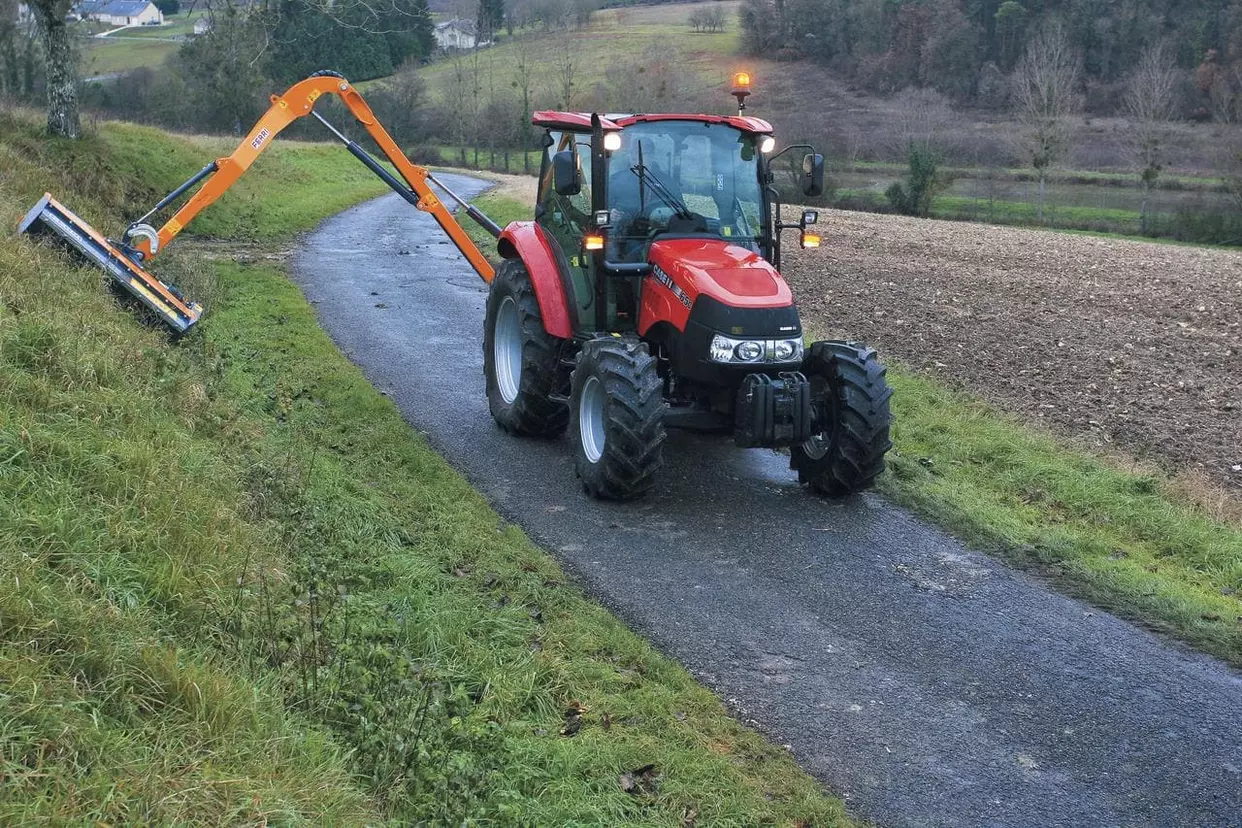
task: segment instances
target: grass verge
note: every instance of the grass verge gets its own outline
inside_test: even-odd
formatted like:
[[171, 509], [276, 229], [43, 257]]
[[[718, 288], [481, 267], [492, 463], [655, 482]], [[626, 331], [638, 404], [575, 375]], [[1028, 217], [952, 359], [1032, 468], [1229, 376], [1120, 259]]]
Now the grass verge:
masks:
[[1139, 464], [1094, 455], [927, 378], [894, 366], [888, 371], [893, 388], [894, 452], [880, 491], [969, 541], [1022, 567], [1038, 571], [1091, 602], [1183, 640], [1238, 666], [1242, 663], [1242, 529], [1214, 518], [1178, 488], [1178, 482], [1154, 470], [1138, 470]]
[[[1097, 456], [902, 367], [890, 366], [893, 401], [895, 450], [879, 489], [888, 497], [939, 524], [970, 543], [1020, 566], [1053, 577], [1063, 588], [1109, 610], [1176, 637], [1242, 667], [1242, 530], [1233, 521], [1217, 519], [1186, 493], [1177, 481], [1155, 470], [1140, 470], [1140, 464]], [[501, 193], [487, 193], [473, 203], [501, 223], [529, 217], [531, 208]], [[483, 231], [467, 228], [482, 245]]]
[[[9, 236], [0, 245], [0, 569], [0, 822], [222, 822], [459, 824], [830, 825], [848, 822], [842, 808], [782, 752], [727, 717], [718, 699], [568, 584], [554, 562], [499, 517], [409, 427], [319, 329], [310, 306], [270, 256], [297, 230], [383, 188], [336, 148], [276, 144], [223, 201], [208, 212], [155, 268], [210, 304], [199, 331], [172, 348], [161, 331], [142, 327], [107, 296], [100, 273], [55, 250]], [[217, 146], [117, 124], [77, 143], [47, 141], [34, 121], [5, 115], [0, 127], [0, 220], [11, 226], [46, 188], [107, 233], [201, 166]]]

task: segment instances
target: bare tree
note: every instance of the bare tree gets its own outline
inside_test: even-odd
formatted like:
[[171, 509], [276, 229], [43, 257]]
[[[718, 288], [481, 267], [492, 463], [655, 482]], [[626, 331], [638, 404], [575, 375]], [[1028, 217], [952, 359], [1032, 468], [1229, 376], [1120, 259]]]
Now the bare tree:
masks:
[[695, 32], [719, 32], [724, 31], [727, 20], [727, 16], [724, 10], [716, 3], [698, 5], [687, 18], [687, 22]]
[[894, 150], [896, 154], [905, 154], [911, 146], [939, 153], [941, 137], [953, 124], [954, 114], [947, 99], [941, 94], [930, 88], [916, 89], [910, 86], [895, 97], [898, 115]]
[[1063, 23], [1053, 18], [1038, 30], [1029, 42], [1012, 78], [1014, 100], [1024, 129], [1023, 148], [1037, 174], [1039, 186], [1037, 217], [1043, 219], [1047, 176], [1049, 168], [1064, 157], [1070, 145], [1072, 133], [1068, 118], [1081, 105], [1078, 90], [1081, 67], [1080, 56], [1075, 52]]
[[76, 57], [66, 19], [72, 5], [72, 0], [29, 0], [29, 6], [35, 18], [44, 52], [46, 69], [47, 109], [47, 126], [49, 134], [76, 139], [81, 133], [81, 128], [76, 89], [78, 69]]
[[529, 38], [522, 37], [515, 40], [513, 44], [513, 84], [520, 94], [520, 110], [518, 114], [519, 121], [515, 126], [515, 131], [523, 156], [523, 171], [529, 174], [530, 160], [529, 147], [531, 143], [530, 136], [531, 132], [530, 121], [532, 113], [532, 99], [536, 68], [538, 64], [538, 57]]
[[906, 157], [909, 166], [905, 182], [896, 182], [887, 189], [885, 195], [891, 205], [901, 213], [927, 217], [930, 213], [934, 200], [951, 182], [941, 168], [942, 153], [941, 149], [942, 135], [952, 120], [953, 114], [946, 99], [935, 90], [907, 88], [897, 98], [900, 117], [894, 150]]
[[558, 103], [564, 111], [571, 108], [575, 90], [576, 66], [574, 61], [575, 45], [570, 38], [563, 38], [555, 49], [555, 54], [550, 64], [555, 87], [559, 93]]
[[1126, 110], [1131, 120], [1130, 149], [1140, 168], [1142, 195], [1140, 211], [1140, 230], [1147, 233], [1147, 209], [1150, 194], [1165, 163], [1166, 144], [1170, 135], [1170, 123], [1175, 115], [1178, 74], [1171, 54], [1164, 43], [1146, 48], [1128, 81], [1125, 99]]
[[708, 10], [706, 14], [705, 20], [707, 31], [712, 32], [723, 32], [727, 24], [727, 12], [719, 5], [714, 3]]
[[458, 166], [466, 167], [466, 145], [470, 128], [471, 77], [464, 58], [458, 51], [451, 59], [451, 71], [446, 95], [452, 138], [458, 149]]

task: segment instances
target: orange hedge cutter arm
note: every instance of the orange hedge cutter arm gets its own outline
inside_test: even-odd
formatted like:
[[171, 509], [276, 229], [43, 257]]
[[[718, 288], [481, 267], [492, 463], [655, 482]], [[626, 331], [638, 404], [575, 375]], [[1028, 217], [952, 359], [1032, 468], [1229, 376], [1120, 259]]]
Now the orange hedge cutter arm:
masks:
[[[126, 231], [123, 244], [140, 261], [150, 259], [171, 242], [198, 213], [217, 200], [238, 180], [281, 131], [296, 119], [310, 114], [319, 120], [361, 161], [392, 188], [419, 209], [430, 213], [483, 279], [489, 283], [495, 275], [492, 266], [429, 185], [429, 181], [437, 185], [464, 208], [471, 217], [494, 236], [499, 236], [501, 228], [434, 178], [428, 170], [409, 161], [377, 119], [369, 106], [353, 86], [338, 73], [322, 72], [295, 84], [282, 95], [271, 97], [272, 105], [230, 156], [214, 161], [163, 199]], [[404, 180], [403, 184], [361, 147], [344, 136], [312, 109], [315, 103], [324, 94], [337, 94], [348, 109], [363, 126]], [[158, 231], [143, 222], [171, 203], [204, 178], [206, 182]]]

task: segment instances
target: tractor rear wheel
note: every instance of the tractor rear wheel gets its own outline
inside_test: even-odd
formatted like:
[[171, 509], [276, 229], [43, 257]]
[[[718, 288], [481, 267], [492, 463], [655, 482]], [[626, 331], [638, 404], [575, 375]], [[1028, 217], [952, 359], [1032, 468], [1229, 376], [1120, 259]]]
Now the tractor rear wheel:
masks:
[[565, 341], [546, 332], [530, 276], [520, 260], [510, 259], [500, 265], [492, 282], [486, 308], [484, 346], [484, 370], [489, 407], [493, 417], [504, 430], [513, 434], [553, 438], [562, 433], [568, 424], [569, 412], [562, 395], [560, 400], [552, 398], [555, 393], [564, 394], [569, 371], [561, 365], [561, 351]]
[[656, 474], [663, 464], [662, 450], [665, 439], [663, 385], [657, 371], [657, 360], [651, 356], [645, 343], [633, 338], [610, 339], [602, 338], [587, 342], [580, 352], [571, 378], [570, 413], [570, 435], [573, 445], [576, 471], [588, 493], [601, 499], [628, 500], [644, 495], [654, 484]]
[[889, 401], [892, 392], [885, 378], [886, 370], [873, 349], [850, 342], [824, 341], [813, 344], [804, 360], [802, 371], [810, 380], [816, 432], [807, 442], [791, 447], [791, 468], [798, 472], [799, 482], [823, 494], [837, 496], [869, 488], [885, 467], [885, 454], [891, 446], [889, 431], [891, 420]]

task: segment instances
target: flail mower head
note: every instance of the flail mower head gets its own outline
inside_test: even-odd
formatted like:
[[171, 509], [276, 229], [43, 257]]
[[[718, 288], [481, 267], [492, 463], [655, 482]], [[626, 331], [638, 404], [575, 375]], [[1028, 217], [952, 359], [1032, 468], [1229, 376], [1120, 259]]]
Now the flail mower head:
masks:
[[41, 200], [29, 211], [18, 227], [18, 233], [49, 236], [62, 241], [107, 272], [113, 279], [178, 333], [184, 333], [197, 322], [203, 310], [199, 304], [185, 300], [176, 289], [152, 275], [117, 245], [111, 242], [49, 194], [45, 194]]

